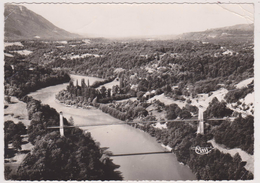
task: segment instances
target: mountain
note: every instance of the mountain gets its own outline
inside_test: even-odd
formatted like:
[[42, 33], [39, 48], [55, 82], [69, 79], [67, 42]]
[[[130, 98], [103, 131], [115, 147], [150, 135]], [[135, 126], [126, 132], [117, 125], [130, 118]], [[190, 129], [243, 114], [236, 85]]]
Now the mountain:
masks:
[[39, 39], [62, 40], [66, 40], [71, 39], [80, 38], [81, 36], [66, 31], [57, 27], [41, 16], [37, 14], [23, 6], [19, 5], [17, 5], [5, 4], [4, 14], [5, 20], [5, 24], [4, 28], [5, 34], [4, 33], [5, 40], [18, 40]]
[[199, 32], [191, 32], [182, 34], [178, 36], [178, 39], [185, 40], [190, 40], [209, 41], [222, 41], [224, 40], [229, 41], [227, 40], [234, 41], [253, 41], [254, 37], [254, 25], [252, 24], [241, 24], [237, 25], [226, 27], [211, 29], [205, 31]]

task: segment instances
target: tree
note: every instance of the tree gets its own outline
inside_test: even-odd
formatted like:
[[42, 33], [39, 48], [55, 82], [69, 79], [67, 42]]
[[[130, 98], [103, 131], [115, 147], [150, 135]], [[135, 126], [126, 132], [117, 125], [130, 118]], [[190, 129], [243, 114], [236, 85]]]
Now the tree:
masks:
[[134, 117], [142, 117], [143, 116], [144, 117], [148, 115], [148, 111], [144, 108], [140, 106], [136, 107], [134, 109]]
[[145, 93], [146, 92], [140, 91], [138, 91], [136, 95], [137, 95], [137, 99], [140, 100], [141, 100], [141, 99]]
[[[58, 132], [53, 132], [49, 133], [42, 137], [37, 141], [33, 150], [27, 156], [21, 164], [17, 171], [18, 180], [122, 180], [121, 175], [115, 172], [116, 167], [112, 167], [111, 164], [103, 163], [100, 160], [102, 156], [101, 151], [89, 134], [84, 134], [83, 131], [77, 128], [73, 128], [70, 135], [62, 138], [61, 139]], [[108, 172], [109, 170], [111, 173], [110, 175]]]
[[138, 90], [139, 91], [147, 91], [149, 83], [148, 82], [146, 79], [142, 79], [138, 84], [138, 88], [137, 86]]
[[209, 105], [207, 109], [204, 113], [207, 118], [216, 117], [223, 118], [221, 117], [230, 116], [233, 112], [234, 111], [226, 107], [226, 103], [222, 101], [223, 102], [219, 102], [217, 98], [216, 97], [214, 98], [213, 99]]
[[124, 86], [123, 81], [125, 80], [121, 77], [119, 80], [119, 87], [121, 90]]
[[164, 86], [164, 93], [166, 94], [172, 91], [171, 87], [168, 85], [167, 84], [165, 88]]
[[83, 77], [81, 80], [81, 87], [84, 88], [86, 87], [85, 79]]
[[111, 90], [110, 87], [107, 91], [107, 97], [111, 97]]
[[5, 148], [8, 148], [8, 144], [12, 141], [13, 137], [16, 133], [16, 126], [14, 122], [12, 121], [5, 121], [4, 126], [4, 136], [5, 144]]
[[19, 150], [21, 150], [22, 139], [20, 135], [16, 134], [16, 136], [15, 134], [12, 140], [12, 144], [14, 148], [14, 149]]
[[69, 123], [72, 125], [74, 125], [74, 120], [72, 116], [69, 118]]
[[105, 86], [102, 86], [100, 90], [102, 97], [105, 98], [106, 96], [106, 90]]
[[112, 88], [112, 94], [113, 96], [118, 93], [119, 89], [118, 85], [114, 86]]
[[6, 102], [10, 103], [11, 101], [11, 97], [9, 96], [5, 96], [4, 98]]
[[185, 119], [190, 119], [192, 117], [189, 111], [185, 110], [183, 110], [180, 114], [180, 118]]
[[21, 122], [18, 122], [18, 124], [16, 124], [17, 129], [17, 133], [21, 135], [25, 135], [27, 132], [25, 125]]
[[6, 180], [11, 179], [12, 173], [11, 175], [12, 169], [11, 170], [10, 166], [6, 166], [5, 164], [4, 169], [5, 167], [4, 172], [5, 181]]
[[8, 149], [8, 144], [11, 143], [12, 143], [13, 148], [16, 150], [20, 150], [21, 148], [22, 139], [21, 136], [22, 135], [26, 134], [27, 131], [26, 128], [22, 122], [20, 122], [17, 124], [16, 124], [12, 121], [6, 121], [4, 124], [4, 135], [5, 145], [5, 149]]
[[166, 118], [170, 120], [175, 119], [178, 117], [181, 112], [181, 110], [177, 104], [170, 104], [170, 105], [166, 107]]

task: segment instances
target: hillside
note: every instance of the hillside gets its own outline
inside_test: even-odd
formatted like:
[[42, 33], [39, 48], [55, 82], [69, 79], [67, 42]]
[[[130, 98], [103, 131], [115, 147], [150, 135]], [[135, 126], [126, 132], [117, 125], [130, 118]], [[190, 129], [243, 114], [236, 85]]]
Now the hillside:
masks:
[[5, 4], [4, 16], [5, 18], [5, 24], [4, 28], [5, 34], [5, 41], [18, 40], [40, 39], [63, 40], [72, 39], [81, 37], [79, 35], [70, 33], [64, 30], [57, 27], [41, 16], [37, 14], [23, 6], [19, 5], [17, 5]]
[[[253, 180], [254, 138], [254, 45], [251, 41], [240, 42], [230, 41], [215, 43], [210, 42], [173, 40], [133, 41], [102, 42], [101, 39], [87, 39], [83, 40], [55, 41], [40, 41], [36, 40], [11, 42], [5, 44], [5, 95], [21, 97], [30, 92], [46, 86], [68, 81], [64, 71], [87, 76], [97, 76], [105, 87], [98, 88], [102, 84], [90, 85], [92, 79], [81, 80], [82, 76], [74, 77], [74, 82], [70, 82], [66, 89], [59, 92], [55, 88], [53, 97], [71, 109], [82, 108], [93, 117], [91, 105], [120, 120], [140, 122], [135, 127], [147, 132], [165, 146], [171, 148], [179, 162], [189, 166], [199, 180]], [[31, 115], [37, 122], [30, 128], [34, 129], [28, 139], [34, 141], [39, 133], [45, 132], [43, 128], [42, 122], [57, 122], [59, 114], [55, 112], [57, 120], [46, 119], [49, 110], [43, 109], [42, 118], [34, 107], [39, 102], [35, 102], [35, 104], [31, 103]], [[41, 148], [37, 151], [32, 151], [31, 159], [26, 159], [19, 170], [26, 176], [27, 172], [38, 170], [33, 160], [38, 160], [38, 153], [42, 156], [41, 152], [53, 153]], [[198, 118], [198, 109], [200, 105], [205, 111], [204, 135], [198, 133], [197, 125], [193, 120]], [[63, 172], [68, 170], [66, 165], [73, 158], [70, 154], [82, 157], [73, 150], [69, 155], [66, 148], [63, 164], [57, 163]], [[199, 155], [194, 149], [198, 147], [210, 147], [210, 153], [206, 155]], [[41, 144], [52, 137], [47, 133], [37, 144]], [[183, 119], [186, 123], [168, 123], [168, 120]], [[58, 142], [56, 138], [58, 134], [52, 134], [54, 138], [51, 145]], [[210, 118], [223, 118], [220, 120], [207, 120]], [[10, 136], [9, 144], [14, 141]], [[55, 172], [51, 166], [48, 170]], [[50, 165], [56, 165], [51, 161]], [[132, 140], [135, 146], [136, 141]], [[6, 125], [14, 124], [10, 122]], [[16, 143], [19, 139], [14, 139]], [[89, 175], [85, 173], [81, 175]]]
[[254, 25], [252, 24], [241, 24], [237, 25], [219, 28], [206, 30], [207, 31], [197, 32], [192, 32], [181, 34], [178, 38], [182, 40], [193, 40], [208, 41], [212, 41], [216, 40], [220, 41], [224, 40], [237, 41], [253, 41], [254, 35]]

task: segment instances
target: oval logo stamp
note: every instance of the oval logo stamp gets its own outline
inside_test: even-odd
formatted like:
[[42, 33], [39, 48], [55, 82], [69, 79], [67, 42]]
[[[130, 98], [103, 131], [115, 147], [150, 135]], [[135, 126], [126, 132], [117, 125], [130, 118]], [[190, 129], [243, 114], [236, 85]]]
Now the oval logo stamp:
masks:
[[215, 148], [213, 147], [203, 147], [198, 146], [190, 148], [196, 152], [196, 154], [203, 155], [208, 154]]

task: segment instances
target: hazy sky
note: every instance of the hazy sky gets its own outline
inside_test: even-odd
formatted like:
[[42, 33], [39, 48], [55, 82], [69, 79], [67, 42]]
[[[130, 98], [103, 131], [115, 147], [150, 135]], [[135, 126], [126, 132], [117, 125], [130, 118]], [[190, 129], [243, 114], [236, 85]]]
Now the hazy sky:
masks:
[[86, 35], [108, 37], [122, 37], [145, 36], [167, 35], [171, 35], [194, 31], [203, 31], [207, 29], [228, 26], [238, 24], [253, 23], [254, 19], [254, 6], [251, 4], [183, 4], [154, 4], [150, 5], [146, 4], [131, 4], [116, 4], [112, 5], [108, 4], [99, 5], [95, 4], [74, 4], [70, 5], [62, 4], [25, 4], [24, 6], [42, 16], [57, 26], [68, 31]]

